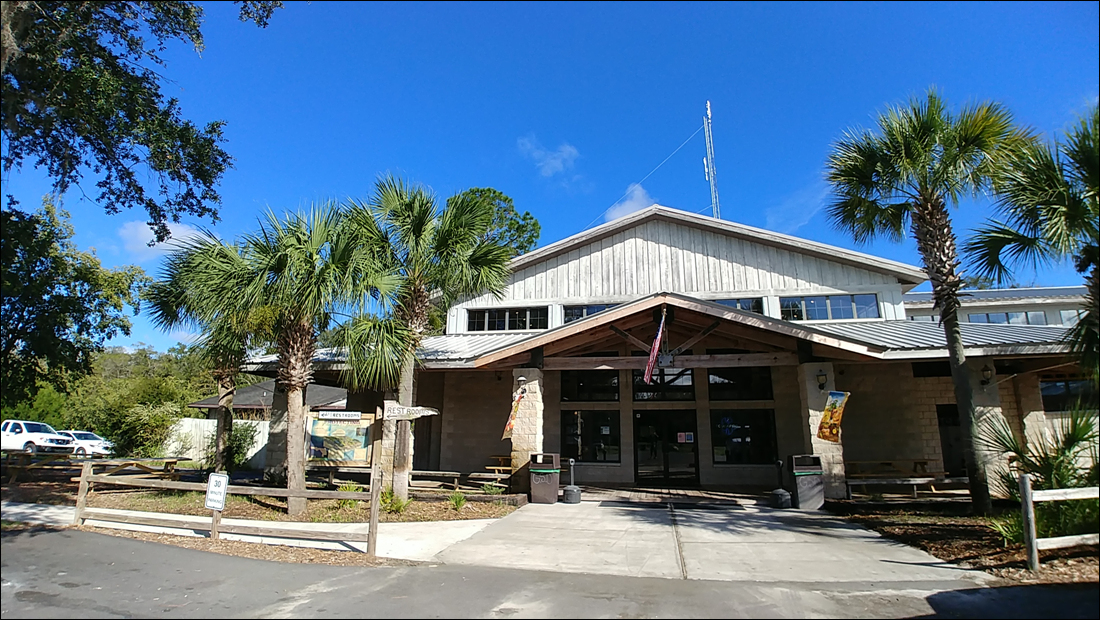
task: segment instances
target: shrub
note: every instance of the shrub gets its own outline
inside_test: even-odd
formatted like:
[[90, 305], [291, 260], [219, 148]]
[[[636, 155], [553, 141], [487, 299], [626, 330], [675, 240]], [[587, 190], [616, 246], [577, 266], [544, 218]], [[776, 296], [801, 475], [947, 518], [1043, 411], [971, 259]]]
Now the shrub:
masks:
[[154, 457], [163, 456], [165, 445], [170, 436], [172, 427], [180, 417], [179, 407], [174, 402], [157, 405], [148, 405], [138, 404], [118, 412], [107, 410], [102, 410], [80, 421], [84, 423], [74, 426], [90, 429], [113, 442], [115, 454], [122, 455], [144, 457]]
[[[362, 487], [353, 483], [345, 483], [337, 488], [338, 491], [345, 492], [362, 492]], [[340, 499], [337, 504], [339, 508], [347, 508], [351, 509], [356, 508], [359, 504], [359, 500], [347, 499]]]
[[[227, 471], [231, 473], [244, 467], [248, 460], [247, 455], [255, 444], [258, 431], [256, 425], [244, 423], [233, 423], [228, 443], [229, 458], [227, 464]], [[212, 468], [216, 460], [216, 445], [217, 435], [215, 431], [209, 438], [204, 453], [204, 460], [206, 468]]]
[[457, 512], [461, 510], [467, 501], [465, 494], [458, 491], [456, 491], [447, 496], [448, 501], [453, 509]]
[[481, 486], [481, 492], [486, 494], [493, 495], [499, 495], [504, 493], [504, 487], [496, 484], [486, 483]]
[[393, 514], [402, 514], [408, 507], [412, 503], [413, 499], [400, 500], [396, 495], [391, 487], [386, 487], [381, 494], [380, 507], [387, 512]]

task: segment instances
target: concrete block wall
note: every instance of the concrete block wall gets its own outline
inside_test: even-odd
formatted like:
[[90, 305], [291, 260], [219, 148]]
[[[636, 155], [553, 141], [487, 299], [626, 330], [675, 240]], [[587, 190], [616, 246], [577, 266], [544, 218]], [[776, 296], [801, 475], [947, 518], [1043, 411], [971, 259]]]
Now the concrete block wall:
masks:
[[842, 437], [846, 461], [909, 459], [928, 459], [930, 469], [943, 470], [936, 404], [954, 403], [953, 385], [949, 377], [914, 378], [911, 364], [906, 362], [875, 364], [836, 364], [836, 389], [852, 393], [846, 406], [842, 423]]
[[512, 378], [510, 370], [499, 375], [494, 371], [449, 371], [444, 374], [439, 469], [465, 472], [488, 471], [484, 468], [490, 464], [489, 455], [508, 454], [511, 450], [510, 441], [500, 439], [510, 411], [512, 395]]

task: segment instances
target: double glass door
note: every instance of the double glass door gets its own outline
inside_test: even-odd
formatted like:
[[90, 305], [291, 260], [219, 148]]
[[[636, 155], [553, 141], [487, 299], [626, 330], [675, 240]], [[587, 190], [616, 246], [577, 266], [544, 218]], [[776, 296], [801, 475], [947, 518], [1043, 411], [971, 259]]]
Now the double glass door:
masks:
[[636, 483], [640, 486], [696, 486], [698, 482], [698, 460], [696, 410], [655, 410], [639, 411], [634, 413]]

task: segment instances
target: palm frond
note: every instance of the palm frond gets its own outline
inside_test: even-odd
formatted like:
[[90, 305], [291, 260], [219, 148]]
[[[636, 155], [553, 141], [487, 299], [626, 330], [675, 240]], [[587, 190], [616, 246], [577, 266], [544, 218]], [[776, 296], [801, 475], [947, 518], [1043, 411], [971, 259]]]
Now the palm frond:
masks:
[[1043, 264], [1056, 260], [1061, 254], [1050, 247], [1044, 236], [1032, 234], [998, 221], [993, 221], [974, 231], [970, 238], [963, 246], [963, 251], [972, 267], [980, 276], [991, 277], [999, 283], [1010, 279], [1011, 265], [1022, 263]]

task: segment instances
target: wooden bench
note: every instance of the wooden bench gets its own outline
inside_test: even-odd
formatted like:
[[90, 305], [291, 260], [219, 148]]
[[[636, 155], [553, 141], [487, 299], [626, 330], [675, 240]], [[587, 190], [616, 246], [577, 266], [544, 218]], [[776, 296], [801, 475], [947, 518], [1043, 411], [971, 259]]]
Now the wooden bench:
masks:
[[[336, 474], [341, 473], [363, 475], [367, 476], [368, 480], [371, 472], [371, 466], [319, 465], [308, 465], [307, 470], [314, 471], [327, 472], [329, 484], [336, 485]], [[442, 479], [444, 483], [448, 483], [457, 491], [462, 474], [456, 471], [441, 471], [411, 470], [412, 486], [418, 478], [435, 479]]]
[[894, 478], [882, 477], [847, 478], [846, 483], [846, 499], [852, 499], [852, 487], [861, 486], [866, 494], [866, 486], [873, 485], [912, 486], [912, 498], [917, 499], [917, 486], [929, 485], [934, 493], [936, 484], [949, 484], [968, 483], [968, 477], [945, 477], [923, 476], [915, 476], [911, 477], [898, 477]]
[[473, 472], [466, 475], [467, 482], [471, 484], [480, 484], [483, 486], [491, 486], [507, 490], [509, 486], [507, 482], [511, 478], [511, 474], [486, 472]]

